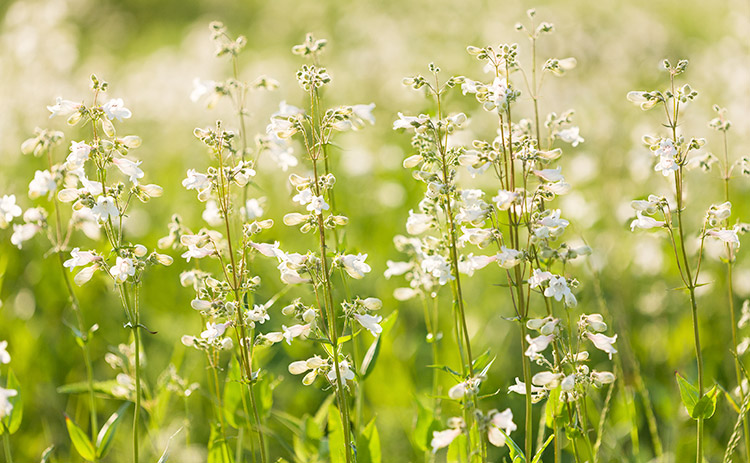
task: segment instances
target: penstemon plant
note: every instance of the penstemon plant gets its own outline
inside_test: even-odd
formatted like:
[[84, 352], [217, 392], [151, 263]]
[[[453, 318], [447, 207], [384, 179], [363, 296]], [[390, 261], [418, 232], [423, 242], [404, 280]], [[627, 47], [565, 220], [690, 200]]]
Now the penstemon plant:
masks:
[[[458, 349], [463, 363], [461, 374], [453, 373], [460, 382], [448, 391], [449, 398], [460, 401], [465, 414], [462, 422], [452, 419], [451, 429], [433, 434], [433, 451], [449, 445], [466, 428], [467, 437], [466, 458], [472, 461], [486, 461], [485, 429], [490, 443], [501, 447], [509, 438], [511, 455], [538, 459], [554, 437], [555, 441], [555, 461], [560, 461], [560, 421], [565, 422], [577, 462], [597, 457], [598, 445], [591, 443], [587, 409], [589, 388], [613, 383], [614, 374], [592, 370], [584, 363], [589, 359], [584, 340], [610, 355], [617, 352], [613, 345], [617, 336], [606, 336], [607, 325], [600, 314], [581, 314], [576, 324], [571, 313], [578, 304], [572, 290], [578, 283], [552, 271], [559, 267], [564, 273], [567, 262], [591, 251], [586, 246], [577, 248], [555, 243], [569, 224], [558, 209], [549, 209], [547, 203], [571, 190], [558, 168], [549, 165], [561, 156], [561, 150], [552, 146], [557, 139], [576, 145], [583, 141], [577, 127], [570, 126], [572, 110], [560, 116], [552, 112], [545, 121], [546, 135], [542, 139], [538, 106], [541, 80], [537, 86], [536, 41], [540, 34], [553, 31], [550, 23], [533, 24], [535, 12], [530, 10], [531, 30], [519, 24], [518, 29], [527, 32], [533, 47], [531, 79], [523, 72], [517, 60], [517, 44], [481, 48], [469, 47], [468, 51], [486, 64], [485, 70], [494, 76], [491, 84], [455, 76], [440, 84], [438, 69], [431, 64], [432, 79], [417, 76], [404, 82], [416, 89], [426, 88], [437, 102], [437, 120], [425, 114], [417, 117], [401, 116], [393, 127], [415, 130], [412, 145], [419, 152], [403, 161], [406, 168], [419, 167], [414, 176], [428, 184], [425, 197], [419, 204], [420, 213], [410, 212], [406, 231], [418, 235], [436, 227], [441, 235], [409, 240], [398, 238], [397, 247], [409, 250], [413, 257], [410, 263], [390, 263], [388, 275], [405, 273], [413, 288], [398, 290], [405, 296], [428, 293], [433, 286], [451, 282]], [[477, 373], [465, 321], [466, 310], [461, 290], [461, 273], [469, 275], [495, 261], [507, 276], [510, 298], [521, 333], [523, 381], [518, 378], [508, 391], [526, 395], [524, 449], [519, 448], [507, 435], [516, 428], [510, 410], [484, 415], [477, 408], [479, 386], [485, 380], [490, 363]], [[441, 99], [446, 91], [459, 85], [464, 94], [474, 94], [485, 111], [495, 114], [499, 120], [498, 137], [491, 142], [475, 140], [471, 149], [452, 145], [448, 136], [467, 121], [463, 114], [443, 117]], [[463, 189], [458, 186], [458, 168], [465, 167], [472, 178], [492, 171], [501, 187], [490, 204], [483, 200], [485, 193], [478, 189]], [[552, 417], [553, 435], [533, 453], [532, 404], [547, 398], [548, 415]], [[511, 110], [521, 94], [510, 79], [517, 70], [522, 73], [534, 106], [534, 122], [524, 119], [513, 122]], [[563, 60], [549, 59], [540, 72], [561, 75], [576, 64], [572, 58]], [[481, 248], [497, 245], [496, 255], [461, 254], [461, 249], [469, 244]], [[542, 295], [545, 318], [534, 318], [531, 311], [532, 293]], [[546, 369], [532, 376], [531, 361]], [[435, 317], [427, 315], [428, 328], [434, 334]], [[586, 452], [577, 448], [578, 436], [585, 442]], [[559, 310], [553, 301], [563, 303], [559, 319], [555, 315]], [[542, 354], [551, 346], [551, 359]], [[424, 275], [429, 273], [436, 281], [425, 280]], [[533, 339], [528, 332], [536, 331], [540, 335]]]
[[[675, 65], [664, 59], [663, 68], [669, 75], [669, 87], [663, 91], [631, 91], [627, 98], [644, 110], [660, 107], [665, 110], [667, 134], [656, 136], [646, 135], [642, 139], [658, 160], [654, 170], [673, 180], [674, 200], [659, 195], [649, 195], [647, 199], [631, 202], [637, 216], [631, 223], [631, 229], [657, 229], [666, 231], [684, 289], [689, 295], [697, 371], [697, 387], [677, 372], [676, 376], [683, 403], [690, 417], [696, 421], [696, 462], [702, 462], [705, 448], [704, 437], [705, 421], [714, 415], [719, 389], [715, 384], [709, 390], [705, 384], [703, 352], [701, 347], [699, 307], [696, 295], [705, 252], [706, 239], [716, 239], [723, 245], [726, 254], [722, 259], [727, 263], [728, 297], [727, 303], [730, 313], [733, 348], [738, 349], [732, 281], [732, 267], [740, 243], [739, 236], [749, 228], [743, 223], [730, 226], [731, 206], [729, 191], [729, 182], [735, 169], [746, 170], [747, 160], [741, 159], [734, 163], [729, 162], [726, 133], [730, 126], [723, 109], [715, 107], [719, 117], [711, 121], [709, 125], [723, 134], [723, 160], [709, 153], [696, 153], [706, 142], [701, 138], [686, 138], [679, 128], [683, 108], [699, 95], [688, 83], [678, 87], [675, 80], [688, 68], [688, 60], [681, 60]], [[684, 225], [687, 206], [685, 174], [690, 168], [700, 168], [707, 172], [716, 161], [720, 162], [724, 202], [709, 207], [698, 230], [699, 245], [695, 256], [691, 256], [686, 243], [691, 237], [691, 231]], [[741, 402], [745, 403], [745, 392], [742, 387], [742, 366], [739, 357], [735, 353], [735, 372], [739, 387], [738, 394]], [[743, 412], [740, 417], [747, 447], [748, 437], [748, 425]]]
[[[96, 273], [104, 273], [110, 280], [119, 296], [133, 340], [133, 370], [121, 380], [132, 385], [132, 391], [121, 396], [135, 403], [133, 419], [133, 461], [138, 462], [140, 449], [139, 441], [142, 391], [141, 363], [142, 359], [140, 330], [148, 330], [141, 321], [139, 294], [146, 268], [153, 265], [171, 265], [172, 257], [149, 251], [145, 245], [130, 242], [126, 235], [126, 218], [134, 198], [146, 203], [150, 198], [162, 196], [162, 188], [155, 184], [141, 184], [144, 173], [140, 168], [141, 161], [133, 161], [127, 154], [142, 144], [140, 138], [134, 135], [117, 137], [114, 120], [120, 122], [131, 117], [131, 111], [125, 107], [122, 99], [111, 99], [103, 104], [98, 101], [108, 89], [108, 83], [91, 75], [93, 98], [90, 105], [59, 98], [49, 109], [51, 116], [66, 116], [68, 125], [91, 124], [91, 141], [71, 142], [69, 152], [62, 163], [55, 159], [53, 148], [62, 143], [63, 133], [56, 131], [37, 129], [36, 136], [25, 141], [22, 146], [22, 153], [47, 158], [46, 170], [37, 170], [27, 192], [31, 199], [46, 199], [53, 210], [52, 224], [44, 207], [29, 208], [23, 214], [23, 224], [13, 224], [12, 243], [19, 247], [38, 233], [45, 233], [52, 247], [51, 252], [57, 254], [66, 288], [79, 326], [73, 329], [77, 343], [81, 346], [86, 367], [89, 402], [91, 438], [86, 435], [71, 418], [66, 417], [66, 425], [75, 448], [84, 459], [97, 462], [107, 454], [113, 441], [111, 437], [127, 406], [127, 401], [99, 430], [94, 392], [94, 381], [88, 345], [98, 326], [85, 327], [81, 307], [67, 272], [84, 266], [72, 280], [77, 286], [85, 285]], [[80, 229], [87, 238], [96, 241], [104, 234], [106, 251], [69, 249], [70, 242], [77, 240], [73, 233]], [[5, 215], [5, 224], [21, 214], [18, 206], [5, 208], [11, 212]], [[72, 203], [70, 218], [64, 223], [61, 203]], [[7, 197], [3, 201], [9, 207], [13, 198]], [[68, 249], [70, 258], [65, 260]]]

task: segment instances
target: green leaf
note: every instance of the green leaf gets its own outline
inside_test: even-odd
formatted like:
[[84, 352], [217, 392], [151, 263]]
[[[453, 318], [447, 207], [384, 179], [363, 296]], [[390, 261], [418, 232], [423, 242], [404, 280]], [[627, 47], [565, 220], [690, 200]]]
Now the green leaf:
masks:
[[511, 459], [513, 463], [525, 463], [526, 459], [523, 451], [513, 439], [500, 428], [495, 428], [500, 432], [506, 437], [506, 443], [508, 446]]
[[228, 424], [236, 429], [241, 425], [241, 420], [244, 419], [241, 406], [242, 400], [242, 393], [243, 385], [240, 381], [241, 377], [240, 366], [236, 357], [232, 356], [229, 367], [226, 383], [224, 387], [223, 404], [223, 412]]
[[689, 415], [693, 417], [695, 407], [699, 399], [697, 388], [690, 383], [676, 371], [675, 374], [678, 384], [683, 404], [684, 404]]
[[489, 348], [487, 350], [475, 358], [472, 363], [473, 368], [476, 372], [477, 370], [481, 371], [490, 365], [494, 361], [494, 357], [491, 357], [491, 352]]
[[23, 408], [22, 393], [20, 385], [13, 371], [9, 367], [6, 388], [18, 391], [16, 395], [8, 398], [8, 401], [13, 408], [9, 416], [4, 417], [2, 421], [4, 425], [0, 431], [0, 436], [5, 430], [6, 427], [10, 435], [14, 434], [19, 429], [23, 415]]
[[95, 448], [86, 434], [71, 418], [66, 415], [65, 416], [67, 430], [74, 447], [81, 456], [83, 458], [88, 461], [94, 461], [96, 458], [96, 453]]
[[48, 463], [50, 460], [52, 456], [53, 450], [54, 452], [55, 446], [51, 445], [42, 453], [40, 463]]
[[207, 463], [233, 463], [233, 458], [231, 450], [216, 426], [211, 426], [211, 430], [208, 451]]
[[466, 436], [463, 432], [454, 439], [448, 447], [446, 459], [447, 462], [462, 462], [466, 461], [466, 451], [467, 447]]
[[710, 390], [699, 399], [694, 408], [691, 417], [697, 420], [698, 418], [708, 419], [712, 417], [715, 412], [716, 408], [717, 399], [719, 391], [715, 385]]
[[[124, 399], [128, 399], [128, 397], [123, 397], [122, 395], [118, 395], [114, 392], [119, 385], [116, 380], [108, 380], [106, 381], [95, 381], [93, 385], [95, 392], [103, 394], [113, 398]], [[87, 382], [77, 382], [64, 385], [57, 388], [57, 392], [61, 394], [77, 394], [88, 393], [89, 387]]]
[[362, 361], [359, 372], [362, 379], [367, 378], [372, 371], [379, 354], [380, 348], [380, 341], [381, 337], [379, 335], [372, 343], [368, 349]]
[[357, 463], [381, 463], [382, 461], [380, 440], [375, 421], [374, 417], [364, 429], [358, 439], [357, 446]]
[[328, 410], [328, 440], [330, 463], [344, 463], [347, 461], [346, 456], [347, 449], [344, 442], [344, 431], [340, 415], [338, 409], [334, 406], [330, 406]]
[[554, 438], [554, 434], [551, 434], [545, 442], [538, 450], [531, 463], [539, 463], [544, 452], [544, 451]]
[[175, 433], [170, 436], [168, 440], [164, 451], [161, 456], [157, 462], [158, 463], [165, 463], [168, 461], [169, 453], [169, 447], [173, 438], [180, 432], [181, 432], [183, 428], [181, 426]]
[[131, 402], [124, 402], [116, 412], [111, 415], [107, 421], [102, 427], [97, 437], [96, 448], [97, 457], [101, 459], [101, 458], [105, 457], [109, 450], [113, 441], [118, 426], [125, 412], [129, 406]]
[[547, 427], [553, 429], [554, 425], [555, 418], [560, 414], [562, 407], [562, 401], [560, 399], [561, 387], [557, 387], [550, 391], [548, 398], [545, 405], [545, 423]]

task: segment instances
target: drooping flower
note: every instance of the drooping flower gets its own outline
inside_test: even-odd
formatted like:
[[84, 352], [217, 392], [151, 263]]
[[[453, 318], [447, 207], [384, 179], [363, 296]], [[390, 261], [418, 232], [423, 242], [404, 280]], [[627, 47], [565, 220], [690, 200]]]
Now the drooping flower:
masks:
[[53, 192], [57, 186], [53, 176], [50, 171], [46, 170], [42, 171], [37, 170], [32, 181], [29, 184], [29, 197], [33, 199], [46, 195]]
[[665, 221], [658, 221], [652, 217], [644, 216], [640, 210], [636, 212], [636, 219], [633, 220], [630, 225], [631, 231], [633, 231], [637, 228], [642, 229], [648, 229], [665, 226]]
[[13, 406], [8, 399], [11, 397], [14, 397], [18, 395], [18, 391], [11, 389], [7, 389], [0, 387], [0, 420], [10, 415], [13, 409]]
[[382, 321], [383, 317], [379, 315], [375, 316], [367, 314], [362, 315], [360, 314], [355, 314], [354, 317], [365, 329], [369, 330], [374, 337], [376, 337], [382, 332], [382, 328], [379, 323]]
[[611, 360], [613, 354], [617, 353], [617, 351], [613, 345], [616, 341], [617, 337], [617, 334], [611, 337], [609, 337], [601, 333], [591, 334], [593, 333], [586, 333], [585, 335], [591, 340], [595, 347], [603, 351], [608, 354]]
[[365, 263], [368, 254], [360, 254], [355, 255], [343, 255], [339, 257], [339, 261], [346, 273], [353, 278], [358, 279], [362, 279], [365, 275], [371, 271], [371, 267]]
[[453, 440], [461, 434], [464, 423], [463, 418], [455, 417], [448, 420], [449, 429], [441, 431], [433, 431], [433, 437], [431, 441], [432, 452], [436, 453], [439, 449], [447, 447], [451, 444]]
[[113, 164], [124, 174], [129, 177], [130, 182], [134, 184], [134, 185], [138, 185], [139, 183], [138, 179], [143, 178], [144, 174], [143, 170], [138, 167], [143, 161], [139, 161], [135, 162], [128, 159], [116, 157], [112, 159]]
[[[342, 382], [348, 380], [350, 381], [355, 379], [355, 373], [351, 369], [347, 360], [345, 359], [339, 361], [339, 377], [341, 378]], [[328, 372], [327, 377], [329, 381], [335, 384], [337, 380], [337, 374], [334, 367]]]
[[75, 267], [87, 265], [92, 262], [100, 258], [94, 252], [90, 251], [80, 251], [80, 248], [76, 247], [70, 251], [71, 258], [67, 260], [63, 263], [63, 266], [69, 268], [71, 273]]
[[10, 363], [11, 359], [10, 355], [7, 351], [7, 347], [8, 343], [7, 340], [2, 340], [4, 341], [0, 341], [0, 363], [5, 364], [6, 364]]
[[111, 120], [116, 119], [121, 122], [125, 119], [129, 118], [133, 115], [130, 110], [124, 106], [124, 103], [122, 99], [118, 98], [119, 99], [111, 99], [102, 106], [102, 110], [104, 111], [107, 118]]
[[47, 108], [51, 113], [50, 118], [57, 116], [67, 116], [71, 114], [79, 109], [81, 105], [75, 102], [69, 100], [65, 100], [60, 97], [57, 97], [55, 105], [47, 106]]
[[[513, 421], [513, 415], [511, 409], [508, 408], [502, 412], [495, 410], [490, 411], [488, 414], [490, 421], [488, 428], [488, 439], [490, 443], [497, 447], [501, 447], [505, 445], [506, 441], [506, 436], [517, 429], [516, 425]], [[501, 432], [502, 429], [505, 433]]]

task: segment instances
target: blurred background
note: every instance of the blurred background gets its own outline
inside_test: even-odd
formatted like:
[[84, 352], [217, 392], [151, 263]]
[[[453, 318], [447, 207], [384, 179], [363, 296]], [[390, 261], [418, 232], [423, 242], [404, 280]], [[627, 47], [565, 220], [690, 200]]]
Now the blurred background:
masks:
[[[680, 405], [673, 371], [696, 378], [688, 300], [681, 291], [666, 240], [653, 233], [630, 233], [631, 200], [653, 193], [670, 195], [670, 184], [654, 172], [652, 157], [640, 141], [642, 135], [660, 133], [663, 114], [645, 113], [624, 98], [629, 90], [665, 89], [669, 78], [659, 69], [662, 58], [691, 60], [683, 79], [701, 93], [683, 114], [682, 133], [709, 140], [703, 150], [722, 154], [722, 139], [707, 126], [714, 103], [726, 107], [734, 126], [729, 133], [730, 158], [750, 155], [750, 1], [738, 0], [717, 2], [660, 0], [468, 1], [341, 1], [55, 0], [0, 1], [0, 194], [15, 194], [24, 209], [34, 204], [25, 194], [41, 160], [21, 155], [20, 145], [38, 127], [65, 130], [67, 143], [86, 137], [86, 130], [66, 128], [63, 118], [50, 119], [46, 107], [59, 98], [90, 101], [89, 76], [93, 73], [110, 83], [109, 97], [122, 98], [134, 114], [118, 130], [141, 136], [144, 145], [132, 154], [142, 160], [147, 182], [164, 186], [164, 196], [133, 209], [127, 231], [131, 238], [152, 247], [165, 234], [171, 214], [179, 213], [193, 230], [203, 226], [201, 204], [180, 185], [188, 168], [205, 169], [205, 150], [192, 134], [193, 128], [237, 120], [226, 100], [209, 109], [190, 100], [194, 78], [224, 80], [232, 73], [227, 60], [216, 58], [208, 30], [209, 21], [223, 21], [232, 35], [246, 35], [249, 46], [240, 56], [242, 78], [249, 81], [264, 74], [281, 82], [278, 91], [250, 93], [249, 133], [261, 133], [281, 100], [304, 108], [304, 96], [293, 75], [303, 61], [289, 52], [309, 32], [330, 41], [323, 60], [333, 80], [324, 97], [329, 105], [375, 103], [376, 126], [337, 138], [339, 147], [332, 158], [339, 209], [350, 217], [347, 240], [353, 250], [368, 253], [373, 272], [353, 288], [356, 294], [383, 298], [385, 313], [399, 310], [398, 321], [384, 344], [378, 365], [366, 385], [366, 416], [377, 416], [386, 461], [416, 461], [423, 457], [411, 444], [417, 397], [430, 390], [429, 349], [420, 304], [396, 301], [391, 295], [401, 282], [381, 277], [388, 261], [402, 258], [392, 245], [393, 235], [405, 233], [405, 218], [422, 196], [421, 187], [400, 164], [411, 152], [409, 136], [390, 129], [398, 111], [412, 115], [433, 110], [431, 101], [400, 84], [403, 77], [425, 72], [433, 61], [447, 74], [483, 79], [482, 65], [466, 53], [466, 47], [519, 41], [523, 66], [530, 65], [528, 39], [513, 26], [527, 20], [525, 10], [535, 6], [538, 20], [553, 22], [556, 32], [539, 41], [540, 64], [548, 57], [576, 57], [579, 66], [562, 78], [546, 79], [540, 102], [542, 114], [573, 109], [585, 143], [565, 148], [561, 164], [573, 191], [557, 201], [570, 224], [565, 241], [590, 244], [595, 253], [568, 269], [581, 283], [578, 293], [580, 312], [605, 312], [618, 336], [622, 374], [602, 447], [602, 461], [649, 461], [654, 454], [641, 396], [633, 393], [639, 380], [648, 388], [663, 445], [672, 461], [682, 461], [693, 452], [693, 424]], [[86, 404], [83, 396], [56, 393], [57, 386], [84, 380], [79, 350], [68, 327], [74, 320], [54, 258], [43, 258], [47, 246], [39, 237], [19, 250], [11, 245], [5, 229], [0, 242], [0, 339], [6, 339], [25, 398], [25, 421], [12, 442], [17, 461], [34, 461], [52, 443], [61, 461], [78, 461], [65, 433], [63, 412], [86, 422]], [[145, 337], [148, 379], [153, 385], [171, 361], [188, 381], [205, 381], [204, 356], [179, 344], [181, 335], [198, 333], [201, 321], [189, 305], [194, 292], [179, 285], [179, 272], [189, 267], [176, 255], [174, 266], [152, 269], [144, 285], [142, 319], [157, 335]], [[520, 373], [518, 332], [513, 323], [500, 268], [483, 270], [468, 281], [467, 299], [475, 352], [490, 349], [497, 357], [485, 388], [502, 392], [487, 402], [487, 408], [512, 408], [518, 418], [523, 414], [522, 398], [504, 394]], [[715, 249], [708, 252], [700, 299], [708, 380], [734, 388], [724, 268]], [[124, 314], [106, 283], [100, 279], [79, 291], [87, 322], [101, 325], [92, 345], [96, 379], [113, 379], [117, 372], [102, 361], [105, 354], [128, 340]], [[293, 209], [286, 174], [264, 159], [258, 168], [258, 197], [264, 197], [266, 214], [278, 224], [265, 238], [280, 240], [286, 250], [303, 251], [315, 245], [311, 237], [281, 225], [281, 217]], [[269, 372], [282, 378], [274, 393], [274, 407], [299, 416], [315, 412], [326, 395], [315, 387], [304, 388], [285, 371], [289, 362], [309, 355], [305, 347], [283, 345], [266, 352]], [[201, 461], [208, 434], [209, 403], [202, 389], [187, 400], [187, 440], [174, 445], [175, 461]], [[719, 173], [688, 173], [688, 231], [695, 239], [707, 206], [724, 201]], [[458, 139], [494, 138], [493, 121], [472, 98], [455, 93], [448, 99], [449, 111], [465, 111], [472, 121]], [[737, 415], [724, 399], [708, 426], [707, 455], [722, 455]], [[176, 398], [161, 430], [150, 433], [149, 445], [157, 456], [172, 433], [186, 422], [184, 407]], [[732, 185], [733, 216], [750, 221], [749, 180], [738, 176]], [[750, 265], [741, 248], [735, 273], [736, 305], [750, 295]], [[271, 262], [259, 271], [265, 281], [257, 298], [270, 299], [282, 286]], [[127, 429], [109, 461], [128, 461]], [[516, 114], [531, 116], [530, 100], [523, 96]], [[611, 368], [605, 356], [596, 355], [592, 367]], [[291, 459], [281, 445], [273, 444], [273, 454]], [[120, 404], [101, 400], [104, 410], [114, 411]], [[465, 176], [464, 185], [491, 186]], [[275, 311], [271, 328], [284, 321]], [[271, 424], [283, 438], [283, 425]]]

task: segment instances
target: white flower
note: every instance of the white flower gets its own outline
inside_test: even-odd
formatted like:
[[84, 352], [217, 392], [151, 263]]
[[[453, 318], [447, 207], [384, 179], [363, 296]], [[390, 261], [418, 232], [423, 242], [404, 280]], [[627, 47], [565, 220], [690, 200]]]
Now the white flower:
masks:
[[662, 199], [655, 195], [649, 195], [648, 200], [635, 200], [631, 202], [631, 207], [637, 211], [641, 211], [646, 213], [647, 215], [651, 215], [655, 213]]
[[302, 360], [300, 361], [295, 361], [288, 365], [288, 370], [291, 374], [296, 375], [302, 374], [306, 372], [310, 369], [307, 365], [307, 361]]
[[255, 243], [251, 241], [249, 244], [259, 252], [263, 255], [267, 257], [273, 257], [281, 258], [285, 255], [279, 248], [279, 242], [275, 241], [273, 244], [269, 243]]
[[556, 169], [551, 169], [533, 170], [533, 173], [540, 178], [548, 182], [557, 182], [565, 179], [561, 173], [561, 167], [557, 167]]
[[65, 167], [70, 170], [80, 169], [89, 158], [91, 149], [91, 146], [82, 141], [80, 142], [71, 141], [70, 152], [66, 159]]
[[555, 275], [549, 281], [549, 286], [545, 289], [544, 294], [545, 297], [554, 297], [558, 302], [564, 297], [566, 305], [573, 307], [577, 305], [577, 301], [569, 287], [567, 281], [564, 277]]
[[7, 389], [0, 387], [0, 419], [3, 419], [11, 414], [13, 406], [8, 399], [9, 397], [13, 397], [18, 395], [18, 390]]
[[5, 339], [4, 341], [0, 341], [0, 363], [5, 364], [6, 364], [10, 363], [11, 359], [10, 355], [7, 351], [7, 347], [8, 343]]
[[517, 198], [517, 193], [500, 189], [496, 196], [492, 198], [492, 201], [496, 203], [497, 208], [500, 210], [508, 210], [512, 205]]
[[584, 142], [584, 140], [579, 134], [579, 127], [569, 127], [571, 128], [561, 130], [556, 133], [556, 136], [563, 141], [571, 144], [571, 146], [576, 147], [580, 143]]
[[367, 314], [362, 315], [358, 314], [353, 315], [357, 321], [365, 328], [370, 331], [373, 336], [376, 337], [382, 332], [382, 328], [379, 324], [383, 318], [382, 316], [375, 316]]
[[535, 288], [539, 286], [544, 282], [552, 278], [554, 275], [547, 271], [542, 271], [538, 269], [534, 269], [531, 277], [529, 277], [528, 281], [530, 288]]
[[468, 242], [481, 248], [487, 244], [493, 237], [491, 230], [480, 228], [468, 228], [462, 225], [461, 230], [462, 234], [458, 240], [458, 244], [461, 248]]
[[674, 158], [670, 157], [666, 157], [662, 156], [657, 164], [655, 165], [654, 170], [658, 172], [660, 171], [663, 176], [667, 176], [671, 174], [670, 173], [678, 170], [679, 166]]
[[92, 212], [99, 222], [103, 222], [109, 219], [117, 219], [119, 216], [119, 211], [116, 206], [112, 197], [108, 196], [99, 196], [97, 199], [97, 204], [92, 208]]
[[247, 318], [251, 321], [263, 324], [266, 321], [271, 319], [267, 312], [267, 307], [263, 304], [254, 304], [253, 309], [246, 311]]
[[210, 187], [210, 181], [207, 175], [200, 173], [193, 169], [189, 169], [187, 172], [187, 178], [182, 181], [182, 186], [189, 190], [194, 189], [200, 191], [204, 190]]
[[354, 255], [344, 255], [339, 257], [339, 261], [348, 275], [356, 279], [362, 279], [365, 275], [371, 271], [371, 267], [365, 263], [368, 254], [360, 254]]
[[264, 212], [259, 199], [251, 198], [246, 201], [245, 205], [241, 209], [241, 213], [246, 220], [251, 221], [256, 219], [262, 217]]
[[400, 112], [398, 112], [398, 120], [394, 121], [393, 125], [393, 129], [396, 130], [400, 128], [409, 129], [413, 129], [417, 127], [426, 122], [426, 117], [405, 116]]
[[99, 268], [99, 264], [94, 264], [94, 265], [87, 267], [83, 269], [74, 277], [74, 281], [76, 285], [81, 286], [86, 283], [92, 278], [94, 274]]
[[732, 204], [728, 201], [718, 205], [713, 205], [709, 208], [708, 215], [713, 218], [717, 220], [724, 220], [728, 218], [731, 214], [731, 210]]
[[322, 195], [318, 196], [313, 196], [311, 200], [310, 204], [307, 205], [306, 209], [311, 212], [315, 212], [317, 215], [321, 215], [323, 210], [329, 210], [329, 206], [324, 199]]
[[607, 324], [603, 320], [602, 314], [595, 313], [590, 315], [582, 314], [580, 318], [583, 325], [590, 328], [595, 332], [603, 332], [607, 330]]
[[463, 419], [459, 418], [451, 418], [448, 423], [451, 428], [441, 431], [433, 431], [433, 437], [431, 441], [432, 452], [434, 453], [438, 450], [449, 446], [455, 438], [459, 436], [462, 432], [462, 427], [464, 424]]
[[600, 386], [604, 384], [609, 384], [615, 381], [615, 375], [610, 372], [600, 372], [595, 370], [591, 372], [590, 376], [595, 385]]
[[78, 247], [75, 248], [70, 251], [71, 258], [67, 260], [63, 263], [63, 266], [69, 268], [71, 273], [75, 267], [87, 265], [92, 262], [99, 259], [99, 258], [94, 252], [90, 251], [80, 251]]
[[534, 359], [542, 352], [547, 349], [549, 345], [554, 339], [554, 335], [551, 334], [546, 336], [541, 335], [536, 338], [532, 338], [527, 333], [526, 337], [526, 341], [530, 344], [529, 345], [524, 355], [532, 359]]
[[8, 225], [14, 218], [22, 215], [22, 209], [16, 204], [16, 200], [15, 195], [4, 195], [0, 201], [0, 228], [7, 228]]
[[553, 373], [548, 371], [544, 371], [536, 374], [532, 377], [532, 383], [539, 386], [549, 389], [556, 387], [563, 375], [562, 373]]
[[412, 262], [396, 262], [389, 260], [385, 263], [387, 264], [387, 268], [384, 274], [385, 278], [388, 279], [392, 276], [402, 275], [407, 272], [412, 268]]
[[293, 201], [297, 202], [301, 205], [305, 205], [309, 204], [313, 200], [314, 194], [310, 188], [305, 188], [297, 193], [293, 198]]
[[31, 223], [25, 223], [20, 225], [18, 224], [13, 224], [13, 233], [11, 237], [11, 243], [21, 249], [24, 242], [30, 240], [36, 233], [40, 228], [37, 224]]
[[375, 103], [371, 103], [369, 104], [363, 104], [355, 105], [351, 106], [353, 116], [351, 120], [354, 130], [357, 130], [363, 127], [365, 122], [367, 122], [374, 126], [375, 122], [375, 119], [372, 113], [375, 107]]
[[127, 280], [129, 276], [133, 276], [135, 273], [135, 267], [132, 258], [123, 258], [118, 256], [115, 264], [110, 269], [110, 273], [114, 279], [116, 283], [123, 283]]
[[[518, 394], [525, 395], [526, 393], [526, 384], [517, 377], [515, 379], [515, 385], [509, 386], [508, 393], [513, 392]], [[544, 388], [532, 385], [531, 386], [531, 394], [536, 394], [542, 392]]]
[[[355, 373], [350, 369], [348, 361], [344, 359], [344, 360], [339, 361], [339, 377], [343, 380], [355, 380]], [[335, 369], [333, 368], [327, 373], [327, 378], [333, 383], [335, 383], [337, 379], [337, 375]]]
[[594, 334], [586, 333], [585, 335], [591, 340], [595, 347], [607, 353], [608, 353], [610, 359], [612, 358], [612, 354], [617, 353], [617, 351], [613, 345], [617, 338], [616, 333], [613, 337], [609, 337], [603, 334], [599, 333]]
[[424, 258], [421, 264], [422, 270], [427, 273], [438, 279], [440, 286], [455, 278], [451, 274], [451, 269], [445, 257], [438, 255], [432, 255]]
[[715, 237], [719, 239], [725, 243], [735, 248], [739, 248], [740, 243], [736, 226], [734, 229], [712, 229], [707, 231], [706, 235]]
[[29, 196], [31, 199], [40, 197], [52, 192], [56, 189], [56, 183], [51, 173], [47, 170], [41, 171], [37, 170], [35, 173], [34, 178], [29, 184]]
[[509, 269], [517, 265], [521, 262], [522, 252], [514, 249], [510, 249], [504, 246], [501, 246], [501, 252], [496, 254], [496, 258], [499, 264], [502, 268]]
[[192, 300], [190, 305], [194, 309], [200, 311], [207, 311], [211, 309], [212, 305], [211, 301], [208, 301], [196, 298]]
[[143, 178], [145, 173], [138, 167], [143, 161], [139, 161], [135, 162], [128, 159], [114, 157], [112, 160], [113, 164], [124, 174], [129, 177], [130, 182], [134, 184], [134, 185], [138, 185], [138, 179]]
[[665, 226], [665, 222], [656, 220], [650, 217], [646, 216], [645, 217], [640, 210], [636, 212], [636, 219], [633, 220], [630, 225], [631, 231], [633, 231], [637, 228], [642, 229], [648, 229]]
[[112, 99], [105, 103], [102, 108], [109, 120], [113, 120], [115, 118], [121, 122], [125, 119], [130, 118], [132, 114], [130, 110], [125, 107], [123, 100], [118, 98], [119, 99]]
[[285, 325], [282, 325], [283, 336], [287, 342], [287, 344], [291, 345], [292, 338], [300, 337], [305, 340], [310, 333], [311, 329], [311, 324], [300, 325], [302, 324], [297, 324], [290, 327], [286, 327]]
[[509, 87], [505, 78], [496, 77], [493, 82], [488, 88], [488, 89], [491, 94], [490, 100], [497, 107], [503, 108], [505, 107], [512, 92], [511, 92]]
[[277, 138], [284, 139], [288, 138], [298, 132], [298, 128], [294, 123], [287, 119], [283, 118], [272, 118], [270, 124], [266, 128], [267, 134], [276, 136]]
[[220, 210], [216, 201], [212, 200], [206, 201], [206, 206], [204, 211], [202, 215], [203, 220], [213, 227], [217, 227], [223, 223], [223, 218]]
[[74, 102], [69, 100], [64, 100], [60, 97], [57, 97], [55, 105], [51, 106], [47, 106], [47, 108], [51, 113], [50, 118], [57, 116], [67, 116], [78, 110], [80, 108], [80, 104]]
[[[490, 417], [490, 425], [488, 428], [488, 439], [490, 443], [497, 447], [505, 446], [506, 440], [506, 436], [517, 429], [517, 427], [513, 421], [513, 415], [511, 410], [508, 408], [502, 412], [497, 412], [497, 410], [493, 410], [488, 413]], [[504, 430], [504, 434], [500, 430]]]
[[423, 233], [428, 230], [433, 222], [432, 216], [428, 214], [415, 213], [411, 209], [409, 212], [409, 216], [406, 223], [406, 228], [408, 233], [413, 235], [417, 235]]
[[459, 261], [458, 266], [460, 272], [465, 274], [471, 277], [475, 271], [483, 268], [492, 262], [496, 260], [497, 256], [491, 256], [479, 255], [475, 256], [471, 253], [464, 259], [466, 260]]
[[223, 323], [218, 323], [206, 322], [206, 330], [201, 333], [201, 338], [205, 339], [209, 342], [212, 342], [223, 335], [228, 327], [232, 325], [231, 321]]
[[190, 95], [191, 101], [195, 103], [205, 96], [211, 96], [207, 105], [210, 109], [217, 99], [216, 86], [216, 82], [211, 80], [202, 80], [196, 77], [193, 82], [194, 88]]
[[213, 254], [215, 249], [212, 243], [208, 243], [201, 247], [194, 244], [188, 244], [188, 250], [181, 255], [181, 257], [186, 258], [186, 262], [190, 262], [191, 258], [204, 258]]
[[659, 143], [653, 147], [655, 156], [670, 158], [674, 158], [678, 153], [673, 140], [670, 138], [664, 138], [659, 141]]

